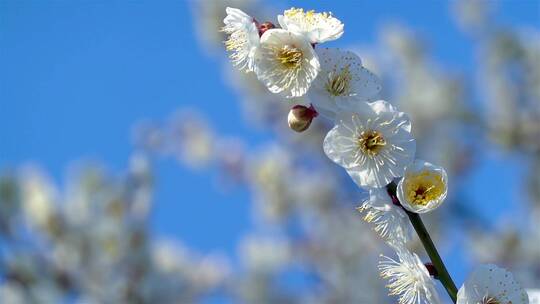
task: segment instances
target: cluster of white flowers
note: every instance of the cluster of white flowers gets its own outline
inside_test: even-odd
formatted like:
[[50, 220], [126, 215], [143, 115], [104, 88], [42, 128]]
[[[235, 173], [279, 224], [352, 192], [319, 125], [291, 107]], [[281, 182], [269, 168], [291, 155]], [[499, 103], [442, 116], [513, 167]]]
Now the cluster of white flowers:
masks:
[[[463, 268], [473, 261], [501, 261], [528, 290], [530, 303], [540, 303], [540, 272], [536, 266], [540, 260], [540, 176], [539, 129], [540, 47], [537, 28], [497, 21], [489, 10], [493, 2], [481, 0], [451, 1], [460, 7], [457, 15], [479, 55], [467, 70], [478, 74], [461, 74], [459, 65], [439, 64], [429, 39], [407, 23], [382, 27], [373, 45], [353, 45], [354, 52], [314, 46], [320, 70], [304, 96], [287, 98], [288, 93], [273, 94], [249, 67], [256, 68], [256, 57], [234, 55], [254, 53], [261, 35], [273, 25], [246, 21], [246, 39], [235, 33], [235, 41], [247, 41], [245, 45], [228, 44], [235, 65], [245, 72], [224, 65], [224, 82], [234, 89], [249, 126], [273, 134], [253, 149], [253, 138], [240, 138], [211, 126], [214, 122], [190, 110], [157, 122], [143, 123], [134, 130], [136, 147], [159, 160], [169, 156], [187, 168], [200, 170], [210, 167], [219, 174], [215, 191], [227, 191], [230, 185], [245, 187], [252, 199], [253, 228], [240, 240], [232, 274], [214, 252], [199, 254], [188, 245], [158, 241], [146, 218], [150, 208], [152, 175], [163, 181], [160, 171], [150, 172], [146, 158], [135, 157], [130, 172], [116, 176], [86, 170], [84, 176], [69, 175], [66, 190], [32, 169], [0, 172], [0, 237], [2, 241], [0, 303], [95, 303], [112, 302], [205, 303], [221, 297], [232, 303], [397, 303], [386, 295], [382, 280], [377, 279], [376, 259], [386, 243], [374, 241], [378, 234], [394, 248], [417, 248], [407, 214], [407, 185], [402, 184], [403, 194], [389, 195], [385, 187], [368, 187], [370, 196], [359, 209], [378, 233], [371, 233], [346, 202], [357, 200], [358, 190], [343, 171], [327, 159], [320, 146], [341, 105], [354, 106], [357, 100], [376, 101], [380, 86], [366, 83], [385, 83], [384, 97], [409, 115], [416, 140], [416, 154], [443, 166], [455, 182], [446, 207], [422, 219], [446, 248], [467, 248]], [[469, 185], [458, 178], [477, 173], [487, 151], [482, 142], [493, 139], [489, 154], [509, 149], [528, 174], [518, 182], [522, 194], [509, 203], [521, 206], [503, 214], [474, 214], [480, 200], [467, 198]], [[220, 33], [226, 6], [239, 7], [264, 22], [275, 10], [272, 2], [259, 0], [219, 0], [211, 1], [191, 1], [195, 36], [203, 41], [207, 54], [222, 56], [223, 36], [239, 27], [230, 27]], [[379, 268], [391, 289], [406, 302], [434, 298], [434, 280], [420, 258], [411, 251], [397, 251], [396, 257], [382, 259]], [[524, 303], [524, 295], [506, 271], [490, 266], [479, 266], [459, 291], [459, 303]], [[282, 19], [280, 28], [303, 35], [310, 42], [324, 39], [317, 32]], [[408, 207], [421, 213], [443, 202], [443, 196], [429, 202], [429, 208], [409, 203]], [[283, 118], [292, 106], [288, 118], [291, 128], [303, 132], [301, 136], [288, 130]], [[228, 18], [233, 23], [244, 18], [238, 11]], [[301, 14], [283, 16], [278, 19], [303, 18]], [[360, 176], [358, 169], [347, 168], [353, 177]], [[412, 163], [402, 175], [416, 171]], [[452, 233], [460, 238], [438, 238]], [[498, 166], [509, 159], [505, 157], [497, 160]], [[325, 42], [338, 36], [326, 34]], [[297, 276], [301, 276], [301, 288], [297, 288]], [[376, 72], [380, 80], [364, 67]]]
[[[227, 8], [223, 31], [229, 35], [225, 43], [232, 62], [242, 71], [253, 72], [269, 91], [294, 101], [298, 97], [302, 97], [305, 103], [293, 105], [288, 117], [289, 127], [298, 132], [304, 132], [319, 114], [333, 122], [334, 126], [326, 135], [323, 146], [325, 154], [334, 162], [344, 168], [358, 186], [369, 191], [370, 196], [359, 209], [365, 213], [365, 220], [374, 224], [377, 232], [397, 253], [398, 261], [385, 257], [379, 264], [382, 276], [389, 279], [390, 294], [399, 296], [399, 304], [428, 303], [440, 303], [439, 297], [435, 288], [437, 269], [430, 272], [417, 255], [409, 251], [406, 245], [410, 239], [411, 229], [408, 217], [416, 213], [427, 213], [440, 206], [446, 198], [448, 190], [448, 178], [445, 169], [422, 160], [415, 159], [416, 143], [411, 131], [411, 122], [408, 115], [386, 101], [377, 99], [381, 86], [379, 78], [365, 68], [357, 55], [350, 51], [320, 47], [319, 44], [337, 39], [343, 34], [343, 24], [330, 13], [320, 13], [293, 8], [278, 16], [279, 28], [270, 22], [261, 23], [239, 9]], [[459, 291], [460, 303], [528, 303], [528, 297], [510, 275], [496, 276], [494, 284], [489, 280], [478, 280], [474, 274]], [[472, 283], [476, 292], [469, 292]]]
[[[13, 175], [0, 175], [0, 212], [6, 214], [0, 222], [2, 240], [10, 243], [8, 247], [3, 245], [0, 262], [3, 270], [0, 286], [0, 303], [12, 304], [27, 303], [148, 303], [188, 303], [202, 298], [210, 291], [223, 285], [229, 273], [229, 265], [223, 257], [216, 255], [199, 255], [181, 244], [168, 240], [153, 240], [148, 228], [148, 220], [152, 196], [152, 175], [149, 160], [144, 156], [137, 154], [131, 159], [129, 170], [121, 178], [94, 167], [86, 167], [69, 179], [65, 189], [56, 186], [52, 179], [33, 167], [25, 167]], [[8, 203], [11, 207], [8, 215], [5, 207]]]

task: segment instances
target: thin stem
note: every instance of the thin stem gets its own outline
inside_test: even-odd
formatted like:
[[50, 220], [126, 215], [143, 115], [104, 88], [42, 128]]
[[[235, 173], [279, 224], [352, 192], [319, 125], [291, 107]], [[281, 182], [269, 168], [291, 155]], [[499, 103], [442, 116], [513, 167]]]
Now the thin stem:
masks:
[[403, 208], [396, 195], [396, 184], [392, 182], [387, 188], [388, 192], [393, 199], [395, 203], [399, 205], [405, 211], [409, 218], [428, 255], [437, 273], [436, 279], [438, 279], [445, 288], [453, 303], [456, 303], [457, 299], [457, 288], [445, 266], [428, 232], [423, 223], [419, 214], [411, 212]]
[[454, 303], [456, 303], [457, 297], [457, 288], [445, 266], [433, 242], [422, 221], [420, 217], [417, 213], [406, 211], [409, 218], [423, 245], [435, 268], [437, 272], [437, 278], [445, 288], [448, 294]]

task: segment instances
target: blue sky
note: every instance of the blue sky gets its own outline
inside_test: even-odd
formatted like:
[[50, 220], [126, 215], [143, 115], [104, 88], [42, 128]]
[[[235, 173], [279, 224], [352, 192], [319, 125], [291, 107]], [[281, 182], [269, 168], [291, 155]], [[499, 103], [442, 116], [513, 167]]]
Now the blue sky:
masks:
[[[71, 161], [84, 159], [99, 160], [116, 172], [125, 168], [132, 148], [130, 134], [132, 125], [143, 118], [164, 119], [175, 110], [186, 106], [198, 109], [207, 115], [214, 127], [224, 134], [232, 134], [247, 138], [254, 144], [270, 136], [250, 129], [243, 120], [235, 94], [222, 79], [221, 60], [204, 53], [196, 40], [189, 1], [34, 1], [0, 0], [0, 169], [10, 168], [28, 162], [37, 163], [60, 182]], [[248, 193], [242, 190], [223, 193], [215, 189], [215, 172], [194, 172], [176, 165], [174, 161], [161, 161], [158, 165], [155, 210], [152, 219], [152, 229], [158, 234], [180, 238], [187, 244], [204, 252], [216, 250], [234, 253], [237, 239], [250, 228]], [[454, 25], [447, 1], [350, 1], [313, 2], [307, 1], [278, 1], [280, 8], [294, 6], [333, 11], [346, 25], [346, 35], [333, 46], [357, 44], [368, 45], [375, 43], [379, 27], [389, 21], [399, 22], [419, 31], [430, 45], [436, 61], [454, 70], [469, 73], [473, 60], [470, 41]], [[498, 1], [498, 19], [507, 25], [539, 26], [539, 2], [531, 0]], [[497, 170], [520, 171], [514, 167], [493, 168], [488, 160], [475, 180], [480, 180]]]

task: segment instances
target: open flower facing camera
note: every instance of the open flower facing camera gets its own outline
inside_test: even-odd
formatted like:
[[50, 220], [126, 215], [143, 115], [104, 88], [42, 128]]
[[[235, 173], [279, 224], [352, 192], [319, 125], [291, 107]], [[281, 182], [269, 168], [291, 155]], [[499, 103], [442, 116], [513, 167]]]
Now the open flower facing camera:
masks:
[[417, 160], [406, 168], [403, 178], [400, 181], [397, 188], [397, 196], [404, 208], [412, 212], [419, 213], [426, 213], [436, 208], [442, 204], [447, 195], [447, 175], [444, 168], [435, 166], [427, 162], [421, 160]]
[[[329, 13], [320, 13], [293, 8], [278, 16], [279, 28], [268, 22], [271, 26], [258, 31], [259, 23], [239, 10], [227, 8], [224, 31], [230, 35], [226, 43], [227, 49], [232, 50], [231, 61], [241, 70], [253, 71], [270, 92], [290, 98], [305, 96], [311, 105], [294, 105], [289, 113], [288, 122], [291, 129], [302, 132], [308, 129], [313, 119], [319, 114], [335, 125], [324, 138], [323, 149], [328, 158], [345, 169], [356, 184], [369, 192], [369, 198], [357, 209], [364, 214], [364, 220], [374, 225], [374, 229], [397, 253], [398, 261], [385, 256], [379, 265], [382, 277], [388, 279], [390, 294], [398, 296], [400, 304], [429, 304], [440, 303], [440, 298], [435, 287], [436, 280], [441, 283], [454, 303], [469, 304], [528, 304], [528, 297], [510, 274], [493, 266], [480, 267], [467, 281], [459, 292], [419, 215], [432, 211], [443, 203], [448, 193], [448, 177], [445, 169], [422, 160], [415, 159], [416, 145], [409, 116], [388, 102], [377, 98], [381, 88], [381, 82], [377, 76], [362, 66], [361, 58], [352, 51], [318, 46], [343, 36], [343, 23]], [[412, 225], [432, 262], [423, 264], [418, 255], [408, 249], [407, 244], [411, 238]]]
[[337, 111], [348, 106], [353, 106], [360, 101], [375, 100], [381, 88], [380, 81], [374, 74], [362, 66], [361, 59], [354, 52], [330, 48], [317, 48], [316, 53], [318, 54], [321, 66], [321, 70], [308, 93], [308, 97], [320, 113], [330, 119], [334, 119]]
[[320, 64], [317, 56], [311, 44], [301, 35], [281, 29], [269, 29], [261, 36], [260, 47], [256, 50], [255, 61], [255, 71], [260, 81], [263, 82], [272, 93], [282, 93], [287, 97], [301, 97], [307, 92], [311, 84], [317, 75], [320, 69]]
[[392, 105], [385, 101], [380, 100], [372, 103], [367, 103], [359, 100], [347, 110], [339, 110], [335, 120], [336, 125], [327, 135], [324, 141], [324, 151], [328, 157], [339, 165], [345, 168], [354, 181], [361, 187], [368, 187], [381, 188], [386, 186], [395, 178], [401, 176], [409, 163], [413, 161], [416, 147], [415, 141], [411, 133], [411, 122], [405, 113], [397, 111]]

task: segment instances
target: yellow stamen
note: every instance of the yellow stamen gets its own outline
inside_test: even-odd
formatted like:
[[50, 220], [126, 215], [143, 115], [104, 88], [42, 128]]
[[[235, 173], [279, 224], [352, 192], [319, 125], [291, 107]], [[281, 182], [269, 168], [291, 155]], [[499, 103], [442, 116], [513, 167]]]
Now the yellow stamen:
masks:
[[372, 130], [368, 130], [370, 131], [365, 131], [361, 133], [358, 139], [358, 145], [360, 149], [364, 154], [368, 154], [370, 156], [374, 156], [378, 154], [386, 144], [386, 141], [380, 132]]
[[423, 206], [427, 205], [430, 201], [437, 200], [445, 191], [446, 186], [444, 183], [442, 175], [438, 172], [425, 170], [417, 173], [410, 173], [405, 177], [404, 186], [404, 192], [407, 197], [407, 199], [410, 203]]
[[350, 84], [352, 77], [349, 69], [349, 65], [346, 65], [339, 73], [331, 72], [328, 76], [328, 80], [326, 84], [325, 83], [325, 88], [331, 95], [336, 96], [344, 96], [349, 95], [350, 91]]
[[237, 31], [229, 35], [227, 39], [224, 43], [227, 51], [231, 52], [229, 56], [233, 61], [240, 61], [244, 55], [242, 54], [248, 43], [247, 36], [244, 32]]
[[234, 51], [242, 48], [245, 43], [244, 41], [230, 37], [225, 41], [226, 50], [229, 51]]
[[286, 45], [276, 51], [276, 57], [279, 62], [284, 66], [289, 69], [299, 67], [303, 58], [303, 53], [297, 48], [293, 46], [287, 45]]
[[314, 10], [305, 11], [301, 8], [292, 8], [285, 11], [284, 14], [287, 18], [294, 19], [298, 21], [304, 21], [307, 25], [312, 26], [316, 25], [321, 22], [326, 21], [331, 18], [332, 18], [332, 14], [327, 12], [316, 13]]

